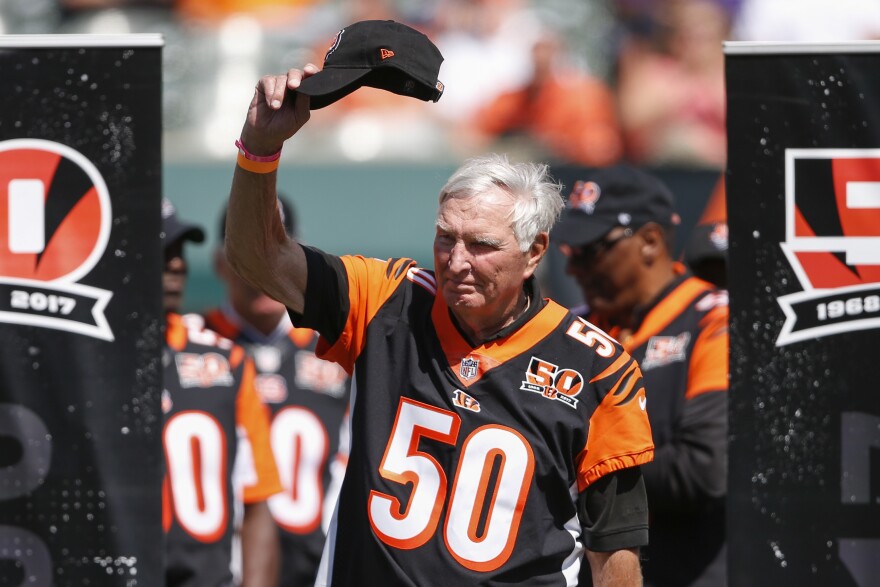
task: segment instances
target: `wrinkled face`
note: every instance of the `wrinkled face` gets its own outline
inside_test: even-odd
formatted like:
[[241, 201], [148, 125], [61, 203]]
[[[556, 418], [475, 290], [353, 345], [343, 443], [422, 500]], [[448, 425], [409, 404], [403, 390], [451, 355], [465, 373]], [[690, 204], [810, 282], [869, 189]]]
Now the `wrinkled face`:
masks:
[[618, 226], [613, 229], [602, 238], [587, 246], [581, 247], [563, 247], [563, 252], [567, 257], [566, 272], [576, 280], [591, 311], [596, 313], [613, 322], [629, 315], [638, 302], [637, 286], [640, 275], [639, 250], [640, 237], [638, 231]]
[[439, 289], [447, 305], [460, 319], [469, 324], [488, 324], [516, 308], [524, 282], [534, 271], [537, 261], [534, 250], [521, 252], [509, 218], [514, 201], [513, 196], [497, 187], [479, 198], [450, 198], [441, 204], [438, 214], [434, 244], [434, 263]]
[[186, 283], [187, 267], [183, 252], [184, 240], [179, 239], [164, 248], [163, 289], [163, 308], [165, 312], [179, 312], [181, 307]]

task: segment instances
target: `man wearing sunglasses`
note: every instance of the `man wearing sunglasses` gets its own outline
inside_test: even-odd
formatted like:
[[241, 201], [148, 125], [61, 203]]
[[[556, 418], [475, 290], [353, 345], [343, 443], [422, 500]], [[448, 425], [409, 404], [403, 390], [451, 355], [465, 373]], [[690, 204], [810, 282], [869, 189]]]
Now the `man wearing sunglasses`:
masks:
[[725, 524], [728, 361], [728, 310], [726, 293], [688, 273], [683, 265], [673, 260], [672, 245], [678, 220], [672, 193], [659, 179], [634, 167], [618, 166], [597, 171], [575, 184], [563, 215], [552, 236], [567, 259], [566, 272], [578, 282], [586, 303], [581, 315], [616, 338], [640, 364], [645, 378], [648, 414], [656, 450], [654, 461], [643, 466], [650, 511], [649, 546], [642, 550], [645, 586], [721, 586], [726, 584]]

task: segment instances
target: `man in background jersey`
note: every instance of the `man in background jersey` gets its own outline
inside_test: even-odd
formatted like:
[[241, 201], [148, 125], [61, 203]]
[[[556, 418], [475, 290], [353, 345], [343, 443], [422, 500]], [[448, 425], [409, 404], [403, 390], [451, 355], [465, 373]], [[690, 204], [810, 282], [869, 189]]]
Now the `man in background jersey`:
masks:
[[567, 272], [579, 283], [589, 311], [581, 309], [587, 319], [614, 336], [639, 363], [644, 374], [647, 396], [647, 409], [656, 448], [654, 461], [642, 467], [650, 505], [650, 546], [642, 553], [646, 586], [725, 586], [725, 517], [727, 434], [728, 347], [728, 310], [726, 293], [689, 274], [682, 265], [673, 261], [671, 245], [678, 220], [671, 191], [655, 177], [632, 167], [620, 166], [596, 172], [575, 183], [566, 211], [552, 234], [567, 257]]
[[254, 366], [243, 349], [217, 334], [190, 324], [179, 313], [186, 283], [187, 269], [183, 248], [186, 241], [203, 242], [205, 233], [200, 227], [180, 221], [172, 204], [164, 199], [162, 209], [162, 236], [165, 258], [163, 277], [163, 303], [166, 314], [166, 344], [163, 351], [164, 385], [161, 403], [165, 417], [163, 432], [166, 472], [163, 488], [163, 524], [166, 534], [166, 586], [171, 587], [233, 586], [233, 538], [236, 501], [244, 504], [241, 534], [242, 583], [248, 587], [275, 587], [278, 573], [278, 537], [266, 500], [281, 489], [270, 448], [268, 412], [257, 396], [254, 386]]
[[[412, 260], [335, 256], [298, 243], [286, 235], [277, 213], [275, 153], [309, 118], [310, 98], [295, 89], [318, 69], [311, 65], [259, 81], [242, 131], [227, 220], [226, 254], [236, 272], [286, 305], [295, 323], [321, 332], [317, 353], [356, 373], [350, 458], [316, 585], [430, 586], [504, 584], [575, 585], [582, 564], [589, 564], [598, 586], [641, 584], [638, 549], [648, 541], [646, 499], [639, 466], [651, 460], [653, 452], [640, 371], [634, 360], [601, 332], [541, 295], [534, 274], [549, 245], [549, 231], [563, 207], [559, 185], [550, 180], [546, 165], [512, 163], [500, 155], [469, 161], [453, 174], [441, 192], [434, 242], [434, 271], [420, 268]], [[389, 225], [401, 220], [389, 209]]]
[[[280, 530], [282, 551], [280, 587], [310, 586], [314, 583], [328, 527], [348, 457], [346, 416], [350, 391], [350, 379], [339, 365], [315, 357], [318, 334], [312, 330], [293, 327], [284, 306], [248, 284], [232, 271], [226, 260], [224, 248], [226, 214], [224, 209], [220, 224], [220, 240], [214, 254], [214, 270], [226, 286], [226, 302], [204, 314], [206, 326], [246, 348], [254, 358], [257, 373], [255, 383], [257, 391], [272, 413], [271, 438], [273, 450], [284, 491], [269, 498], [270, 509]], [[279, 198], [279, 208], [286, 233], [292, 238], [296, 238], [296, 221], [293, 207], [283, 198]]]

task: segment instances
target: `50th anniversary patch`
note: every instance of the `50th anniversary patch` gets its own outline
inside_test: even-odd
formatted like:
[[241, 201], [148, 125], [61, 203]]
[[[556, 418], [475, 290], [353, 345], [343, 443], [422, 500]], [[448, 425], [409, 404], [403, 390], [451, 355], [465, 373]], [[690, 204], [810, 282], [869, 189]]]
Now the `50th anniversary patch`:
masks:
[[98, 170], [85, 156], [70, 147], [51, 141], [35, 139], [16, 139], [0, 142], [0, 322], [29, 325], [71, 332], [109, 341], [114, 337], [103, 312], [113, 292], [78, 283], [93, 269], [104, 253], [108, 242], [112, 217], [109, 193], [105, 182]]

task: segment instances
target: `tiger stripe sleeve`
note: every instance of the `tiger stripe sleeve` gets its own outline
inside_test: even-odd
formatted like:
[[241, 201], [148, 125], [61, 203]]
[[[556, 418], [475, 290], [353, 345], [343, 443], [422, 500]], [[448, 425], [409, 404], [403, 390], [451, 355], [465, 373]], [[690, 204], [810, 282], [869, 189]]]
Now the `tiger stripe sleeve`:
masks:
[[646, 397], [643, 378], [637, 362], [621, 350], [608, 367], [593, 377], [590, 383], [596, 386], [601, 401], [591, 416], [586, 446], [579, 456], [578, 465], [578, 489], [582, 491], [600, 478], [612, 472], [650, 462], [653, 457], [654, 447], [646, 410]]

